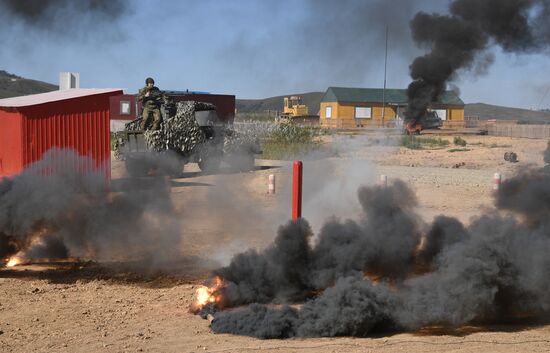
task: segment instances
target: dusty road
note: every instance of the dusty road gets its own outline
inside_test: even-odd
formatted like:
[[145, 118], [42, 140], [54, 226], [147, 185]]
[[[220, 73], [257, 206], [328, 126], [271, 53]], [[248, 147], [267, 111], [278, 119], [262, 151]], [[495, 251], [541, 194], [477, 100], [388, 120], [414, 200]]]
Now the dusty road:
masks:
[[[492, 327], [464, 327], [450, 332], [434, 328], [412, 333], [404, 333], [368, 338], [345, 338], [273, 340], [264, 341], [245, 337], [211, 334], [208, 322], [187, 312], [195, 287], [207, 278], [209, 269], [227, 263], [233, 254], [251, 247], [261, 248], [269, 244], [278, 225], [289, 219], [289, 170], [284, 162], [276, 167], [240, 174], [200, 175], [191, 166], [182, 179], [172, 180], [172, 199], [178, 215], [184, 220], [181, 232], [181, 259], [168, 262], [113, 263], [41, 264], [0, 270], [0, 352], [245, 352], [264, 351], [287, 352], [368, 352], [372, 351], [443, 352], [463, 351], [534, 352], [550, 351], [550, 326], [538, 323]], [[376, 183], [380, 174], [402, 179], [412, 186], [418, 196], [418, 213], [428, 222], [439, 213], [457, 217], [464, 222], [492, 206], [491, 177], [497, 171], [508, 177], [530, 166], [541, 166], [546, 141], [475, 136], [465, 138], [472, 143], [471, 151], [447, 152], [451, 147], [427, 151], [384, 146], [362, 137], [352, 137], [354, 149], [330, 158], [305, 162], [304, 215], [317, 230], [326, 218], [333, 215], [354, 218], [359, 211], [354, 193], [359, 185]], [[266, 195], [268, 174], [276, 174], [278, 194]], [[507, 149], [518, 153], [520, 163], [510, 165], [501, 159]], [[119, 164], [114, 164], [113, 176], [124, 177]]]

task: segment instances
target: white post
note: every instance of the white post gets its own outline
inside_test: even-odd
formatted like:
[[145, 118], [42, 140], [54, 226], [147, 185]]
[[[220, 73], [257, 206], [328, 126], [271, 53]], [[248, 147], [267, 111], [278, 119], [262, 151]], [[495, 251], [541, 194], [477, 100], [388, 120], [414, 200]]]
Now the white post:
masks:
[[268, 194], [275, 194], [275, 176], [274, 174], [270, 174], [268, 178]]
[[494, 191], [498, 191], [500, 187], [501, 181], [502, 180], [501, 175], [500, 173], [495, 173], [493, 177], [493, 189]]

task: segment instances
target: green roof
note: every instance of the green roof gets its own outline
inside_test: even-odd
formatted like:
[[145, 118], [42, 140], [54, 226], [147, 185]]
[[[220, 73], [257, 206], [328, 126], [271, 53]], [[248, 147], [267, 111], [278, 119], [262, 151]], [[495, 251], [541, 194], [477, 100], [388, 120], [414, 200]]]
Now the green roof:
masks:
[[[329, 87], [326, 92], [321, 102], [334, 102], [363, 103], [382, 103], [383, 99], [383, 89], [373, 88], [357, 88], [335, 87]], [[408, 101], [406, 91], [405, 89], [385, 89], [385, 102], [389, 104], [406, 105]], [[456, 105], [463, 106], [464, 102], [452, 91], [445, 91], [440, 98], [438, 103], [446, 105]]]

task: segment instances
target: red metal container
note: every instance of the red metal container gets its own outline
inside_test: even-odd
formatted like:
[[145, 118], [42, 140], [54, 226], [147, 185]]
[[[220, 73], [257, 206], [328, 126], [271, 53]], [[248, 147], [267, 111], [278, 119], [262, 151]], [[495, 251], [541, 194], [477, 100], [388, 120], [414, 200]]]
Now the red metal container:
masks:
[[[72, 89], [27, 96], [4, 99], [0, 100], [0, 176], [12, 176], [21, 172], [29, 165], [41, 159], [46, 152], [52, 149], [59, 149], [77, 152], [81, 156], [89, 157], [85, 163], [77, 166], [84, 174], [91, 171], [104, 173], [106, 178], [110, 178], [110, 97], [123, 94], [120, 89]], [[61, 157], [61, 152], [55, 154], [53, 158]], [[63, 161], [63, 163], [76, 163], [76, 161]]]

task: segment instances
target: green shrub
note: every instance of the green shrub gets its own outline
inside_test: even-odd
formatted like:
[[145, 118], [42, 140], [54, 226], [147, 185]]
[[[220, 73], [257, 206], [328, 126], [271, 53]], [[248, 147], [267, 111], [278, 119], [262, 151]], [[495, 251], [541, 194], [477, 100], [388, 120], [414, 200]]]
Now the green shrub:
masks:
[[459, 136], [455, 136], [454, 139], [454, 145], [461, 146], [466, 146], [467, 144], [466, 140], [465, 140]]
[[449, 145], [449, 141], [441, 139], [442, 138], [424, 137], [420, 137], [418, 138], [421, 144], [425, 145], [429, 145], [432, 147], [444, 147]]
[[506, 144], [501, 145], [494, 143], [491, 144], [486, 147], [493, 148], [508, 148], [512, 147], [512, 145]]
[[262, 158], [265, 159], [284, 160], [288, 160], [307, 155], [320, 149], [320, 144], [316, 143], [277, 143], [270, 141], [265, 141], [262, 146]]
[[449, 145], [449, 141], [440, 138], [426, 137], [417, 137], [413, 135], [402, 136], [401, 143], [402, 146], [411, 149], [421, 149], [425, 147], [431, 147], [429, 148], [440, 147], [444, 147]]
[[413, 135], [412, 135], [403, 136], [403, 137], [401, 141], [401, 145], [406, 148], [413, 149], [421, 149], [421, 145], [419, 141], [418, 142], [418, 138]]
[[314, 137], [322, 133], [322, 130], [298, 125], [290, 123], [283, 123], [278, 125], [275, 129], [268, 134], [262, 143], [263, 159], [279, 159], [284, 160], [306, 155], [320, 149], [321, 144], [314, 141]]
[[267, 139], [274, 142], [291, 144], [294, 143], [308, 143], [312, 142], [315, 135], [315, 130], [309, 127], [305, 127], [294, 124], [279, 124], [276, 129], [275, 129], [268, 135]]

